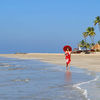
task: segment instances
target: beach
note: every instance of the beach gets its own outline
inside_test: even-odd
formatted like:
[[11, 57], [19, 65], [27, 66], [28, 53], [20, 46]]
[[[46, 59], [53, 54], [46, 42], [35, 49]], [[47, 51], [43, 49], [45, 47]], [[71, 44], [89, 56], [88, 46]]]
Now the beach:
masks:
[[100, 62], [100, 54], [94, 53], [96, 54], [72, 54], [71, 56], [72, 60], [71, 65], [71, 70], [66, 71], [65, 62], [65, 58], [64, 54], [50, 53], [27, 53], [25, 54], [0, 54], [0, 90], [2, 90], [0, 99], [3, 100], [13, 100], [11, 99], [18, 100], [44, 100], [67, 100], [65, 99], [71, 100], [75, 100], [73, 99], [80, 100], [99, 100], [100, 98], [99, 94], [100, 92], [100, 85], [99, 87], [100, 81], [100, 66], [99, 68]]
[[[27, 53], [25, 54], [0, 54], [1, 57], [15, 58], [24, 59], [36, 59], [44, 62], [60, 65], [65, 66], [65, 57], [64, 53]], [[71, 57], [71, 61], [72, 59], [70, 66], [75, 66], [79, 68], [83, 68], [87, 69], [91, 71], [100, 72], [100, 54], [98, 51], [97, 53], [91, 54], [72, 54]]]
[[[66, 69], [65, 66], [57, 65], [39, 61], [40, 60], [26, 59], [22, 59], [10, 58], [0, 57], [0, 91], [1, 89], [0, 96], [0, 100], [67, 100], [65, 99], [72, 100], [99, 100], [100, 96], [98, 94], [100, 93], [99, 84], [100, 81], [96, 74], [92, 72], [87, 71], [79, 68], [74, 67], [69, 71], [64, 70]], [[95, 88], [95, 92], [94, 90]]]

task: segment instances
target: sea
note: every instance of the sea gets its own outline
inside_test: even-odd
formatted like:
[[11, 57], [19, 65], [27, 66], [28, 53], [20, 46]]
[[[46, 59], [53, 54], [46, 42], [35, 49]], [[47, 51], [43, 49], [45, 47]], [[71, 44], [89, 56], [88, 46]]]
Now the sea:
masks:
[[32, 59], [30, 60], [26, 59], [22, 59], [8, 58], [0, 57], [0, 100], [100, 100], [100, 73], [92, 72], [94, 71], [89, 71], [85, 69], [80, 69], [74, 66], [71, 66], [71, 69], [66, 71], [66, 70], [65, 66], [61, 66], [59, 65], [42, 62], [38, 60], [34, 60]]

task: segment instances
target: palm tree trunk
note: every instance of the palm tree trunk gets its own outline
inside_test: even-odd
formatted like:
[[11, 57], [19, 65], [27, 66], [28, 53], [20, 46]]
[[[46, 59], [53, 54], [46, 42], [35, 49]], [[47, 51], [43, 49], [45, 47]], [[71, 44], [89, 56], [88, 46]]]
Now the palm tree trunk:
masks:
[[86, 43], [86, 39], [85, 37], [85, 41]]
[[[86, 36], [84, 41], [85, 41], [86, 44]], [[87, 46], [85, 46], [85, 47], [87, 51]]]
[[94, 40], [92, 36], [90, 36], [91, 40], [91, 43], [94, 43]]
[[94, 35], [93, 37], [93, 44], [94, 42]]

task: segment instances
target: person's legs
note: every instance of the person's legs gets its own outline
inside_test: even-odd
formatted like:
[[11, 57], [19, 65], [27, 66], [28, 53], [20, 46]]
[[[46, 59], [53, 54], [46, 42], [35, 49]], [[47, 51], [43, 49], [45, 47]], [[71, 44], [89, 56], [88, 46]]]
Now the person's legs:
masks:
[[68, 64], [68, 68], [70, 71], [70, 64]]
[[70, 71], [70, 60], [69, 61], [68, 59], [67, 66]]
[[67, 61], [66, 64], [66, 71], [68, 67]]
[[68, 59], [66, 59], [66, 71], [68, 67]]

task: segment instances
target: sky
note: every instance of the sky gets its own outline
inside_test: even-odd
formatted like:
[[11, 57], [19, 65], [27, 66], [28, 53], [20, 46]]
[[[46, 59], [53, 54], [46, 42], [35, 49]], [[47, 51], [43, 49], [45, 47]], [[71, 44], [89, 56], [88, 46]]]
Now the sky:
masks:
[[[100, 32], [98, 28], [98, 25], [94, 26], [93, 23], [95, 19], [95, 17], [100, 16], [99, 14], [100, 6], [100, 0], [0, 0], [0, 53], [14, 53], [18, 52], [27, 53], [33, 53], [31, 52], [38, 53], [63, 53], [62, 49], [64, 45], [71, 45], [73, 49], [77, 48], [77, 44], [83, 39], [82, 33], [85, 32], [87, 27], [94, 27], [95, 29], [96, 34], [95, 38], [95, 42], [97, 42], [100, 38]], [[89, 37], [87, 41], [90, 41]]]

